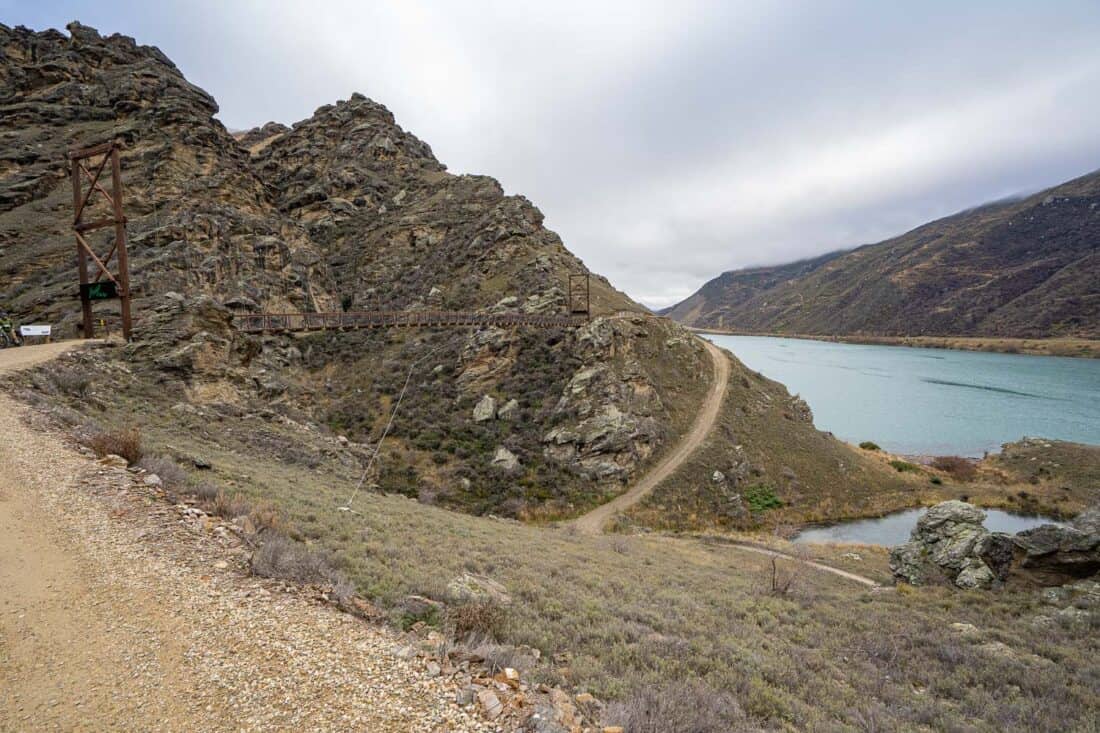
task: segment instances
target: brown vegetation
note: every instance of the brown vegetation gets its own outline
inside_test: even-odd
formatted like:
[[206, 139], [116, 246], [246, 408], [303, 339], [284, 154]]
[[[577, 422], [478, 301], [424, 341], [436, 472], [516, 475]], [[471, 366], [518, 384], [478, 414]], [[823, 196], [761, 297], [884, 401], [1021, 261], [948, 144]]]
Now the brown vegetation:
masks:
[[936, 469], [946, 473], [956, 480], [962, 482], [967, 482], [972, 481], [978, 476], [978, 469], [975, 462], [959, 456], [941, 456], [933, 459], [931, 466]]
[[492, 600], [466, 602], [446, 607], [445, 622], [448, 630], [455, 639], [465, 640], [475, 636], [498, 641], [504, 632], [508, 616], [505, 608]]
[[137, 464], [143, 457], [141, 435], [139, 430], [133, 429], [114, 429], [95, 432], [87, 438], [87, 445], [100, 457], [111, 455], [117, 455], [127, 460], [130, 464]]

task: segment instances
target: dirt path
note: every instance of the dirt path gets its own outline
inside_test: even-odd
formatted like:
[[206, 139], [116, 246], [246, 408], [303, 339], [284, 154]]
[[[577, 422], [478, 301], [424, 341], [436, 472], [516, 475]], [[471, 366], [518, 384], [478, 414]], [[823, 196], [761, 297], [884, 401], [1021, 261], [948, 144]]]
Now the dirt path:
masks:
[[713, 363], [713, 378], [698, 415], [690, 430], [674, 448], [651, 470], [623, 494], [571, 522], [578, 530], [591, 534], [599, 534], [608, 521], [616, 514], [622, 512], [642, 499], [667, 478], [701, 445], [715, 424], [726, 393], [730, 372], [730, 363], [722, 350], [706, 340], [701, 339]]
[[[725, 395], [730, 373], [730, 363], [722, 350], [707, 340], [702, 340], [713, 361], [714, 371], [713, 380], [699, 413], [689, 432], [673, 450], [656, 466], [625, 493], [574, 520], [571, 524], [578, 530], [590, 534], [599, 534], [610, 519], [638, 502], [675, 471], [704, 441], [716, 422]], [[747, 552], [804, 563], [808, 566], [870, 587], [880, 586], [873, 579], [813, 561], [808, 561], [786, 553], [739, 541], [730, 541], [729, 546]]]
[[[378, 628], [245, 573], [246, 552], [217, 534], [185, 521], [178, 508], [136, 491], [133, 473], [92, 462], [51, 435], [30, 428], [22, 421], [26, 409], [0, 394], [0, 620], [0, 731], [215, 731], [272, 730], [474, 731], [488, 728], [455, 705], [452, 683], [428, 674], [419, 660], [403, 658], [397, 633]], [[56, 357], [71, 343], [0, 350], [0, 373]]]
[[742, 551], [803, 563], [807, 566], [860, 584], [872, 588], [881, 588], [880, 584], [871, 578], [821, 563], [816, 561], [803, 559], [790, 554], [760, 546], [749, 542], [730, 540], [728, 545]]

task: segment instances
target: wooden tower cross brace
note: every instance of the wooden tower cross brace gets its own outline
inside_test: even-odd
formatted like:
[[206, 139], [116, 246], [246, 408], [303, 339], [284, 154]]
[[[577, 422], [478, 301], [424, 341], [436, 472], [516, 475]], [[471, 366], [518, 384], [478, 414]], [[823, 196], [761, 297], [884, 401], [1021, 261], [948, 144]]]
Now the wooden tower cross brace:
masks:
[[[122, 330], [125, 339], [130, 342], [132, 335], [131, 304], [127, 247], [126, 221], [122, 206], [122, 191], [118, 141], [70, 152], [74, 210], [73, 229], [76, 239], [84, 338], [94, 338], [92, 300], [119, 298], [121, 307]], [[99, 257], [84, 235], [88, 232], [114, 226], [114, 244], [104, 257]], [[108, 204], [110, 213], [107, 217], [86, 221], [84, 215], [94, 194], [102, 196]], [[109, 161], [111, 170], [111, 192], [107, 191], [99, 181]], [[95, 265], [96, 271], [94, 278], [89, 277], [89, 260]], [[113, 258], [117, 258], [117, 272], [113, 273], [110, 267]], [[103, 158], [96, 164], [89, 161], [99, 156]]]

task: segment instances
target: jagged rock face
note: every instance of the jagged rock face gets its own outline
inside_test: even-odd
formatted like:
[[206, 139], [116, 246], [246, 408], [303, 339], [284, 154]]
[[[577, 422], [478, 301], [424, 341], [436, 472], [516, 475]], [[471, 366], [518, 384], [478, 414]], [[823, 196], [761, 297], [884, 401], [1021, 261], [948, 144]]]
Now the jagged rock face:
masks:
[[274, 139], [290, 131], [288, 127], [278, 122], [270, 121], [263, 125], [244, 132], [233, 135], [238, 143], [252, 154], [256, 154]]
[[985, 512], [962, 501], [947, 501], [932, 507], [918, 522], [911, 535], [910, 542], [893, 549], [890, 558], [890, 565], [895, 577], [915, 585], [946, 581], [964, 589], [986, 588], [1010, 579], [1038, 585], [1058, 585], [1100, 572], [1100, 534], [1070, 527], [1046, 525], [1013, 535], [990, 532], [983, 527]]
[[[71, 39], [56, 31], [37, 32], [0, 25], [0, 120], [0, 264], [10, 282], [8, 307], [21, 316], [66, 323], [77, 319], [75, 245], [71, 231], [72, 197], [67, 151], [116, 139], [123, 143], [122, 164], [136, 318], [140, 321], [149, 310], [141, 300], [168, 291], [216, 294], [223, 302], [234, 300], [242, 307], [292, 307], [305, 310], [329, 301], [324, 263], [298, 223], [279, 215], [264, 185], [252, 170], [248, 154], [213, 116], [219, 108], [211, 96], [188, 82], [160, 51], [119, 35], [105, 37], [76, 23], [70, 25]], [[94, 241], [106, 252], [104, 232]], [[105, 315], [116, 312], [109, 303], [102, 306]]]
[[547, 456], [581, 474], [597, 480], [623, 479], [630, 476], [638, 463], [645, 460], [660, 443], [663, 433], [659, 418], [664, 408], [644, 365], [632, 354], [632, 339], [638, 337], [640, 324], [625, 320], [596, 319], [580, 330], [576, 336], [584, 366], [574, 373], [553, 411], [563, 422], [542, 437]]
[[[21, 320], [48, 320], [63, 334], [79, 320], [67, 150], [120, 139], [137, 339], [127, 350], [141, 378], [169, 384], [187, 401], [228, 410], [280, 410], [367, 444], [412, 364], [418, 368], [390, 441], [396, 447], [379, 481], [384, 489], [428, 497], [472, 511], [518, 514], [532, 503], [555, 503], [565, 512], [629, 478], [672, 437], [666, 394], [704, 376], [697, 341], [677, 326], [648, 319], [597, 319], [584, 329], [495, 329], [254, 338], [233, 331], [233, 312], [419, 308], [560, 313], [566, 309], [568, 276], [587, 270], [543, 224], [543, 214], [524, 197], [505, 195], [498, 181], [485, 176], [451, 175], [424, 142], [400, 128], [387, 108], [356, 93], [289, 127], [274, 122], [233, 136], [213, 117], [218, 107], [210, 95], [189, 83], [159, 50], [73, 24], [71, 35], [0, 26], [0, 113], [0, 263], [11, 284], [6, 305]], [[590, 289], [603, 313], [642, 309], [594, 275]], [[116, 317], [116, 303], [97, 304], [97, 317]], [[638, 348], [644, 339], [664, 349]]]
[[[303, 224], [327, 254], [342, 298], [353, 308], [369, 308], [373, 302], [401, 308], [427, 306], [460, 309], [489, 307], [504, 294], [528, 298], [527, 309], [559, 309], [565, 304], [562, 289], [567, 274], [585, 272], [582, 264], [567, 252], [556, 235], [542, 227], [543, 215], [523, 197], [505, 196], [499, 182], [486, 176], [451, 176], [425, 143], [399, 127], [387, 108], [357, 94], [346, 101], [318, 109], [314, 116], [273, 139], [256, 155], [254, 163], [259, 175], [274, 188], [278, 208]], [[493, 277], [507, 281], [507, 292], [484, 286]]]

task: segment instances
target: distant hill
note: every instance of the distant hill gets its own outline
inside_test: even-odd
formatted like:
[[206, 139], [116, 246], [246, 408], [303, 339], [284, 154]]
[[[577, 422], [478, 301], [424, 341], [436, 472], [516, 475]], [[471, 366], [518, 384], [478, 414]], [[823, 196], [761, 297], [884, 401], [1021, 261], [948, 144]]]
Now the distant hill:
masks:
[[727, 272], [713, 279], [684, 301], [662, 312], [687, 326], [743, 331], [821, 335], [908, 335], [1100, 338], [1100, 170], [1025, 198], [996, 202], [935, 221], [887, 241], [789, 264]]

